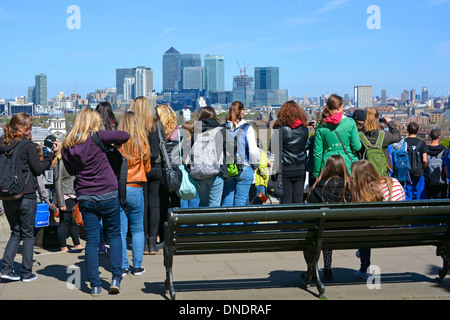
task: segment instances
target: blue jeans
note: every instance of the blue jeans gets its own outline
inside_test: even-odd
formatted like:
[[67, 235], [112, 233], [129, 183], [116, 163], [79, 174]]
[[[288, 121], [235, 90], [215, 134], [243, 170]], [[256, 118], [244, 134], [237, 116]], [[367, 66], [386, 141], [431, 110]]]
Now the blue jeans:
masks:
[[[258, 194], [259, 192], [263, 192], [261, 193], [265, 194], [265, 186], [263, 185], [259, 185], [254, 188], [256, 188], [256, 192], [255, 196], [259, 195]], [[259, 205], [263, 204], [263, 203], [257, 196], [254, 202], [254, 204]]]
[[132, 238], [132, 263], [135, 268], [141, 267], [143, 259], [144, 247], [145, 240], [143, 218], [144, 220], [144, 197], [142, 188], [131, 187], [127, 187], [126, 205], [127, 213], [121, 206], [120, 211], [121, 234], [122, 244], [122, 269], [129, 269], [129, 262], [127, 256], [127, 243], [126, 239], [129, 226], [129, 228]]
[[86, 246], [85, 250], [87, 269], [87, 275], [92, 287], [101, 287], [101, 280], [99, 274], [98, 246], [100, 241], [100, 236], [101, 228], [100, 221], [103, 220], [103, 227], [110, 242], [110, 259], [112, 278], [120, 281], [122, 277], [121, 261], [122, 249], [120, 231], [120, 206], [118, 196], [103, 200], [79, 200], [79, 208], [81, 212], [84, 223], [86, 235]]
[[229, 178], [224, 180], [222, 206], [228, 207], [235, 206], [246, 206], [249, 194], [250, 188], [252, 184], [254, 175], [253, 169], [249, 166], [244, 166], [242, 173], [237, 177]]
[[199, 205], [201, 207], [218, 207], [221, 205], [222, 195], [224, 187], [224, 180], [221, 175], [217, 175], [206, 179], [198, 180], [194, 180], [197, 182], [198, 186], [199, 200], [200, 198]]
[[191, 200], [186, 200], [180, 199], [180, 208], [195, 208], [199, 207], [200, 197], [199, 199], [199, 194], [197, 194], [197, 197]]
[[20, 242], [23, 241], [22, 262], [21, 272], [23, 277], [32, 273], [33, 259], [35, 221], [37, 206], [37, 201], [35, 196], [33, 199], [29, 198], [20, 198], [22, 199], [8, 201], [4, 200], [3, 204], [6, 217], [10, 226], [11, 234], [4, 253], [2, 263], [2, 273], [6, 274], [14, 270], [14, 260], [18, 250]]
[[425, 184], [425, 180], [424, 176], [411, 176], [411, 182], [406, 182], [405, 187], [404, 185], [405, 193], [405, 198], [407, 201], [410, 200], [420, 200], [427, 199]]

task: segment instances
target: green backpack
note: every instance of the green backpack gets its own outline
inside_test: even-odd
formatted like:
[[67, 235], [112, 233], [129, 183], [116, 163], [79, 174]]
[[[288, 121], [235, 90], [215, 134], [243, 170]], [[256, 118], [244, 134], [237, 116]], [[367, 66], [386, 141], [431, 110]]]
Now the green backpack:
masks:
[[382, 129], [381, 131], [380, 129], [378, 138], [376, 144], [372, 145], [362, 131], [360, 134], [360, 139], [365, 147], [365, 151], [362, 159], [366, 159], [372, 163], [379, 174], [383, 176], [389, 176], [388, 167], [388, 162], [385, 155], [384, 151], [382, 149], [385, 133]]

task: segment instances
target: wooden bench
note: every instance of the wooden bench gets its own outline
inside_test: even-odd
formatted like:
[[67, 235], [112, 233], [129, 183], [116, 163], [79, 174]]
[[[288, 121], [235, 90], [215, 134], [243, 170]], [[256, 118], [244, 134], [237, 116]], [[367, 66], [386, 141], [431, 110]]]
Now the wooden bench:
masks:
[[322, 248], [332, 250], [432, 245], [437, 247], [437, 254], [443, 258], [443, 268], [439, 272], [439, 280], [443, 281], [447, 273], [450, 254], [450, 200], [430, 200], [422, 201], [370, 203], [330, 204], [265, 205], [259, 206], [182, 209], [178, 208], [170, 209], [168, 220], [165, 225], [164, 260], [166, 271], [165, 288], [171, 299], [175, 299], [175, 292], [172, 270], [174, 255], [186, 255], [259, 252], [302, 251], [307, 264], [306, 285], [309, 286], [314, 280], [320, 297], [324, 296], [325, 288], [320, 278], [318, 264]]

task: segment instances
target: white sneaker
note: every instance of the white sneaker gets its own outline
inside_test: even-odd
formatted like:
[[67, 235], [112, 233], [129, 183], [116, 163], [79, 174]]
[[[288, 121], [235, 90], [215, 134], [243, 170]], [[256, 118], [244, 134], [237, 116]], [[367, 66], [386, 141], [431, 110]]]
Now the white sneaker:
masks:
[[357, 270], [354, 274], [355, 277], [365, 280], [366, 280], [372, 275], [369, 273], [363, 273], [359, 270]]
[[22, 281], [25, 282], [29, 282], [33, 281], [37, 279], [37, 275], [35, 274], [30, 274], [22, 278]]

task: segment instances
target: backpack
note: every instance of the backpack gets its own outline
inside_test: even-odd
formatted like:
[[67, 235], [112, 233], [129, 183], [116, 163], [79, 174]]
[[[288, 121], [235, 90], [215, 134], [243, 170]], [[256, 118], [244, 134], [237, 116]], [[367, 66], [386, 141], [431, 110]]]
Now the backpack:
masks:
[[407, 143], [404, 141], [401, 149], [392, 151], [393, 172], [392, 176], [402, 183], [410, 181], [409, 171], [410, 165], [408, 151], [407, 147]]
[[422, 142], [421, 140], [417, 146], [412, 146], [408, 148], [408, 153], [410, 161], [410, 174], [416, 176], [422, 175], [423, 173], [423, 166], [421, 158], [421, 155], [417, 150]]
[[363, 157], [373, 164], [378, 173], [383, 176], [388, 176], [388, 162], [382, 147], [385, 135], [385, 132], [382, 130], [380, 130], [376, 143], [373, 145], [369, 142], [367, 138], [363, 132], [360, 132], [360, 139], [365, 147], [365, 151]]
[[192, 147], [191, 152], [190, 175], [195, 179], [206, 179], [220, 173], [221, 167], [221, 152], [216, 147], [216, 135], [221, 133], [222, 127], [218, 127], [199, 133], [195, 136], [195, 140]]
[[121, 204], [125, 207], [126, 201], [126, 189], [128, 170], [128, 164], [126, 159], [117, 148], [109, 144], [105, 146], [100, 138], [96, 132], [92, 133], [92, 138], [96, 145], [104, 152], [105, 152], [109, 163], [118, 181], [118, 185], [119, 199]]
[[443, 161], [444, 155], [446, 150], [444, 148], [439, 154], [435, 156], [430, 156], [429, 153], [427, 157], [428, 161], [428, 164], [425, 173], [426, 184], [429, 185], [436, 185], [443, 184], [446, 182], [445, 173], [443, 169]]
[[248, 149], [246, 134], [250, 126], [249, 124], [245, 123], [238, 128], [234, 130], [227, 125], [229, 124], [225, 124], [226, 132], [226, 142], [225, 140], [226, 148], [226, 164], [224, 167], [223, 178], [238, 177], [243, 171], [246, 152]]
[[16, 200], [21, 198], [24, 194], [24, 189], [30, 175], [29, 171], [25, 181], [23, 181], [23, 175], [21, 166], [21, 162], [19, 158], [19, 152], [22, 147], [26, 144], [32, 142], [27, 139], [23, 139], [11, 150], [7, 152], [0, 152], [0, 200]]

